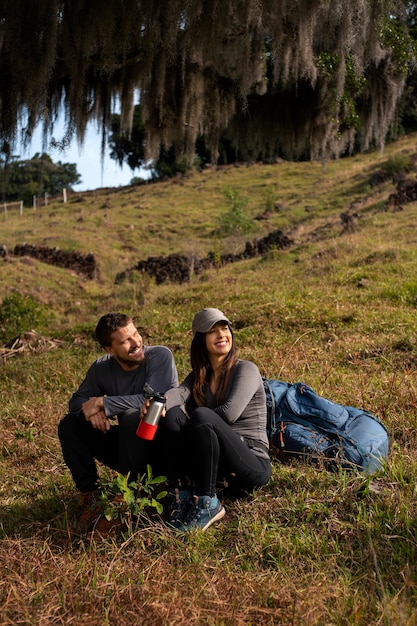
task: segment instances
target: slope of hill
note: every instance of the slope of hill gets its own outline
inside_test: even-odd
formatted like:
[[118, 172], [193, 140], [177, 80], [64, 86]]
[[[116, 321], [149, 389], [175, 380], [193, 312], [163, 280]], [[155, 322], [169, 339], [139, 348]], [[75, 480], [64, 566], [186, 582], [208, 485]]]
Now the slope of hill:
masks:
[[[415, 181], [415, 135], [388, 146], [384, 154], [369, 153], [322, 165], [315, 163], [286, 163], [222, 168], [142, 187], [73, 195], [67, 204], [56, 203], [37, 211], [29, 209], [0, 220], [0, 241], [10, 253], [0, 260], [0, 325], [5, 341], [23, 331], [19, 350], [4, 351], [0, 384], [2, 401], [0, 447], [0, 552], [4, 574], [0, 597], [0, 624], [180, 624], [341, 625], [414, 624], [417, 617], [416, 381], [417, 355], [416, 205], [411, 194], [398, 203], [388, 200], [398, 188], [391, 175], [408, 164], [407, 179]], [[100, 353], [91, 335], [96, 321], [105, 310], [122, 310], [133, 315], [147, 342], [171, 346], [182, 378], [187, 372], [192, 314], [203, 306], [219, 306], [233, 321], [240, 355], [256, 362], [265, 377], [305, 382], [329, 399], [374, 411], [390, 430], [391, 448], [387, 469], [372, 478], [354, 473], [330, 473], [297, 460], [274, 459], [273, 479], [266, 488], [246, 500], [226, 503], [227, 517], [207, 533], [181, 541], [155, 521], [122, 540], [87, 541], [73, 535], [78, 499], [62, 459], [56, 434], [56, 424], [91, 360]], [[134, 270], [119, 284], [115, 276], [151, 256], [180, 254], [191, 261], [212, 254], [213, 265], [182, 283], [159, 283], [145, 272]], [[13, 255], [14, 246], [26, 243], [85, 255], [93, 253], [99, 272], [94, 278], [26, 256]], [[249, 241], [279, 229], [292, 243], [244, 260], [221, 265], [221, 255], [239, 253]], [[233, 220], [226, 191], [235, 190], [244, 201], [254, 229], [248, 234], [226, 234], [223, 217]], [[26, 295], [35, 308], [23, 308]]]

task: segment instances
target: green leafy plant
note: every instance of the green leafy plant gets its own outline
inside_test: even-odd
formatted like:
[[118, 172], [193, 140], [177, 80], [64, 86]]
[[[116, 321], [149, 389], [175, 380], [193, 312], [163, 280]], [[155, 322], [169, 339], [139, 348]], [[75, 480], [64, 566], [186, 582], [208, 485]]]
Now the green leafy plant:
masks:
[[239, 234], [243, 235], [250, 233], [253, 229], [253, 225], [252, 221], [245, 211], [245, 208], [247, 204], [247, 199], [242, 197], [238, 190], [230, 189], [226, 189], [223, 194], [230, 203], [230, 208], [225, 214], [220, 217], [219, 224], [219, 231], [222, 235]]
[[264, 194], [264, 202], [263, 200], [264, 209], [269, 212], [274, 212], [276, 208], [276, 192], [274, 188], [270, 186], [268, 186], [265, 190], [263, 196]]
[[17, 291], [8, 296], [6, 296], [0, 306], [0, 339], [8, 339], [19, 334], [24, 331], [29, 330], [44, 322], [47, 316], [45, 307], [38, 302], [35, 298], [29, 295], [23, 295]]
[[19, 429], [14, 431], [14, 435], [16, 439], [24, 439], [28, 441], [29, 442], [33, 442], [35, 438], [35, 433], [36, 431], [34, 427], [30, 427], [27, 429]]
[[166, 481], [166, 476], [153, 477], [152, 472], [152, 468], [148, 464], [146, 473], [139, 477], [137, 481], [129, 481], [129, 474], [125, 475], [118, 473], [111, 478], [102, 481], [101, 504], [102, 513], [108, 521], [114, 520], [120, 517], [121, 521], [126, 524], [128, 528], [132, 528], [133, 520], [138, 518], [142, 515], [145, 508], [153, 508], [160, 514], [163, 510], [163, 506], [160, 501], [167, 495], [167, 491], [161, 491], [155, 493], [156, 486]]
[[410, 167], [410, 160], [408, 156], [402, 154], [394, 155], [387, 160], [383, 167], [390, 177], [396, 174], [409, 172]]

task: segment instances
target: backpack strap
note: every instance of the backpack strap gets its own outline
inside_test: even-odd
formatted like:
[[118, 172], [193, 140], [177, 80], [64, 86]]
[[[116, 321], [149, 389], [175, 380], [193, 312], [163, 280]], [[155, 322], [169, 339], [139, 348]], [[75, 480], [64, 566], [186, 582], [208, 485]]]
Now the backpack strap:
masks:
[[267, 416], [267, 421], [269, 428], [269, 432], [268, 434], [270, 439], [277, 429], [275, 416], [276, 406], [275, 398], [273, 393], [268, 379], [262, 378], [265, 391], [266, 398]]

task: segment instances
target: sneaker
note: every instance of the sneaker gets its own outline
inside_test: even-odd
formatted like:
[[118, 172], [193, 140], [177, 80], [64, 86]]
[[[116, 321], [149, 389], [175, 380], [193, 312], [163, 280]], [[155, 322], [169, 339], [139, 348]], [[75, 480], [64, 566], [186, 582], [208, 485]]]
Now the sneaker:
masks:
[[171, 527], [176, 528], [180, 528], [184, 522], [189, 512], [191, 507], [194, 503], [192, 493], [190, 490], [183, 490], [175, 489], [170, 492], [170, 503], [167, 516], [166, 524]]
[[86, 532], [92, 528], [97, 522], [101, 515], [100, 498], [100, 493], [97, 491], [86, 492], [81, 494], [80, 505], [82, 509], [77, 525], [77, 531], [82, 532]]
[[178, 529], [185, 532], [195, 529], [207, 530], [213, 523], [218, 521], [223, 518], [226, 512], [224, 508], [216, 495], [214, 497], [204, 496], [194, 496], [195, 502], [184, 522]]

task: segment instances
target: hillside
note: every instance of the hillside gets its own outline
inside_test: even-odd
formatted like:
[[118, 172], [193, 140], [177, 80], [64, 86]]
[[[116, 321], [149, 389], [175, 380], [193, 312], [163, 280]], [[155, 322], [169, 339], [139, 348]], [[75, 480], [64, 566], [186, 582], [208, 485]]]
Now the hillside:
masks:
[[[68, 202], [0, 217], [0, 242], [9, 252], [0, 261], [0, 324], [5, 344], [21, 332], [15, 351], [5, 348], [1, 365], [0, 552], [5, 582], [0, 593], [0, 624], [165, 625], [177, 624], [250, 625], [414, 625], [417, 618], [417, 502], [415, 484], [417, 468], [417, 355], [416, 202], [405, 194], [398, 203], [388, 199], [398, 191], [399, 164], [408, 164], [407, 180], [416, 180], [416, 135], [387, 146], [385, 153], [369, 153], [327, 163], [282, 163], [212, 169], [156, 184], [70, 195]], [[221, 308], [233, 321], [240, 356], [255, 361], [264, 377], [306, 382], [326, 398], [375, 412], [389, 429], [392, 447], [386, 469], [376, 476], [329, 471], [275, 455], [273, 479], [267, 487], [249, 499], [226, 503], [227, 517], [205, 534], [181, 542], [155, 520], [129, 537], [101, 541], [76, 537], [77, 494], [62, 459], [56, 433], [57, 423], [88, 365], [100, 352], [91, 335], [100, 314], [117, 309], [133, 315], [147, 343], [168, 345], [173, 351], [181, 378], [188, 372], [191, 318], [203, 305]], [[181, 283], [168, 280], [160, 284], [146, 272], [135, 270], [118, 283], [115, 277], [152, 256], [182, 255], [192, 263], [211, 254], [212, 265]], [[12, 252], [23, 243], [84, 255], [93, 254], [98, 271], [93, 277]], [[238, 236], [225, 233], [223, 217], [230, 211], [226, 190], [235, 190], [243, 200], [254, 230]], [[289, 242], [247, 259], [221, 264], [222, 254], [235, 255], [273, 231], [280, 231]], [[27, 295], [39, 307], [26, 310], [23, 305]], [[23, 298], [8, 309], [5, 305], [18, 293]]]
[[[330, 241], [348, 230], [341, 214], [351, 225], [363, 217], [381, 213], [394, 186], [391, 179], [372, 187], [372, 181], [386, 162], [399, 157], [413, 158], [416, 138], [410, 137], [388, 147], [384, 154], [371, 153], [328, 163], [324, 167], [318, 163], [295, 163], [283, 162], [273, 165], [233, 166], [210, 170], [140, 187], [131, 187], [72, 194], [66, 204], [56, 202], [39, 209], [25, 208], [22, 217], [16, 208], [0, 218], [0, 242], [11, 254], [16, 246], [25, 244], [85, 255], [92, 253], [97, 264], [101, 296], [123, 300], [125, 287], [117, 288], [114, 284], [116, 276], [151, 256], [178, 254], [191, 258], [202, 258], [212, 251], [215, 256], [243, 251], [246, 241], [264, 237], [277, 229], [290, 237], [294, 244], [304, 246], [313, 241]], [[37, 298], [56, 307], [72, 308], [74, 301], [96, 293], [99, 281], [86, 281], [70, 272], [52, 269], [27, 257], [21, 258], [11, 256], [1, 265], [2, 297], [16, 288], [23, 293], [37, 292]], [[253, 221], [253, 231], [247, 236], [226, 236], [219, 232], [219, 220], [231, 206], [224, 194], [229, 190], [235, 191], [247, 202], [245, 210]]]

